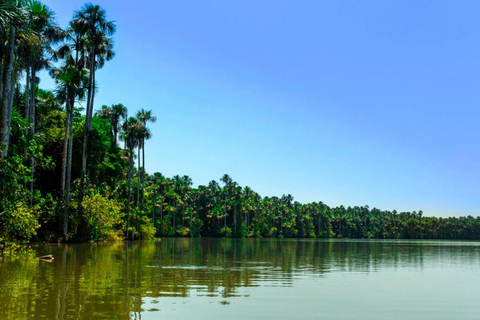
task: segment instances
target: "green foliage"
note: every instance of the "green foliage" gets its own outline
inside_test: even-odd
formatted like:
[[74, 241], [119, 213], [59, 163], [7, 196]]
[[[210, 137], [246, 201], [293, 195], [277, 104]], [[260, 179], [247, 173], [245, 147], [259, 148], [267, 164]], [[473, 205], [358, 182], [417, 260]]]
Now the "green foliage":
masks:
[[150, 179], [152, 186], [146, 194], [154, 194], [153, 200], [156, 210], [156, 216], [160, 218], [156, 221], [157, 234], [163, 236], [265, 237], [278, 238], [358, 238], [381, 239], [459, 239], [476, 240], [480, 239], [480, 218], [469, 217], [449, 218], [424, 217], [422, 212], [408, 212], [384, 211], [366, 206], [346, 207], [342, 206], [331, 208], [321, 202], [304, 204], [293, 201], [293, 197], [289, 195], [278, 197], [262, 197], [248, 187], [243, 188], [239, 186], [228, 176], [223, 176], [220, 180], [225, 184], [222, 188], [214, 180], [207, 186], [191, 188], [189, 179], [184, 177], [166, 178], [156, 172]]
[[[30, 196], [29, 190], [25, 186], [30, 180], [31, 169], [22, 163], [21, 157], [17, 156], [11, 156], [9, 161], [0, 161], [0, 237], [7, 241], [27, 241], [31, 239], [36, 235], [36, 231], [39, 227], [38, 214], [40, 207], [38, 204], [31, 206], [28, 205], [28, 200]], [[33, 197], [39, 197], [38, 193], [34, 193]]]
[[152, 220], [147, 217], [143, 212], [136, 210], [130, 219], [130, 223], [129, 232], [134, 235], [131, 237], [134, 239], [141, 239], [145, 240], [152, 239], [157, 231], [153, 226]]
[[122, 239], [123, 229], [122, 231], [124, 214], [122, 211], [122, 206], [115, 200], [94, 192], [92, 191], [84, 197], [82, 204], [83, 217], [87, 225], [88, 232], [87, 237], [88, 240], [99, 241], [113, 241]]
[[35, 255], [35, 251], [31, 247], [30, 245], [21, 243], [11, 242], [6, 242], [0, 238], [0, 243], [4, 244], [3, 252], [0, 253], [0, 257], [10, 262], [15, 261], [21, 259], [24, 261], [26, 260], [31, 261], [36, 261], [32, 259]]
[[220, 235], [226, 237], [231, 237], [232, 235], [232, 229], [226, 226], [225, 226], [220, 229]]
[[36, 231], [40, 226], [37, 219], [37, 207], [31, 208], [22, 202], [17, 202], [14, 207], [9, 210], [3, 212], [0, 216], [0, 234], [2, 234], [3, 239], [9, 241], [27, 241], [31, 239], [36, 235]]
[[[401, 239], [457, 239], [480, 240], [480, 218], [469, 217], [451, 218], [424, 217], [421, 212], [401, 212], [381, 210], [364, 206], [347, 207], [341, 206], [332, 208], [321, 202], [302, 204], [294, 201], [291, 195], [263, 197], [250, 188], [240, 186], [227, 174], [205, 186], [192, 187], [192, 180], [187, 176], [164, 177], [160, 172], [150, 176], [145, 172], [143, 155], [148, 140], [152, 137], [148, 124], [157, 121], [152, 112], [142, 109], [133, 117], [127, 118], [128, 110], [122, 103], [104, 107], [93, 116], [92, 99], [84, 102], [89, 92], [95, 96], [96, 84], [93, 80], [96, 68], [100, 68], [114, 56], [112, 36], [115, 31], [115, 23], [106, 20], [106, 12], [100, 7], [88, 4], [74, 14], [74, 19], [65, 32], [58, 28], [52, 11], [38, 1], [29, 2], [19, 1], [0, 8], [4, 15], [0, 20], [0, 49], [5, 55], [8, 43], [15, 41], [14, 62], [7, 65], [7, 59], [0, 60], [1, 70], [15, 67], [14, 73], [29, 75], [27, 84], [13, 84], [11, 121], [8, 134], [1, 133], [6, 148], [6, 137], [10, 138], [8, 157], [0, 159], [0, 239], [4, 241], [58, 240], [93, 241], [128, 239], [149, 239], [155, 236], [195, 237], [204, 236], [223, 237], [342, 238]], [[58, 68], [50, 69], [57, 85], [55, 93], [40, 89], [36, 77], [38, 70], [50, 64], [47, 52], [62, 60]], [[78, 101], [87, 106], [86, 117], [80, 113], [81, 106]], [[10, 40], [9, 35], [15, 24], [18, 34]], [[10, 77], [2, 77], [4, 89]], [[71, 158], [67, 150], [69, 144], [72, 148]], [[18, 89], [27, 87], [28, 82], [30, 91]], [[87, 160], [82, 162], [84, 149]], [[82, 165], [86, 163], [86, 173]]]

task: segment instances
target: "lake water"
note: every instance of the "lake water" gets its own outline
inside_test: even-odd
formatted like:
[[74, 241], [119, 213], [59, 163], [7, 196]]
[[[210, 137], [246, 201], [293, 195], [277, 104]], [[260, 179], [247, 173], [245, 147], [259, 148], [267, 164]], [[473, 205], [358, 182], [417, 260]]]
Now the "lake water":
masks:
[[26, 259], [0, 262], [0, 319], [200, 319], [204, 320], [233, 319], [425, 319], [480, 319], [480, 242], [416, 241], [361, 241], [229, 239], [183, 239], [148, 242], [66, 245], [43, 245], [35, 248], [38, 255], [53, 254], [56, 258], [51, 262]]

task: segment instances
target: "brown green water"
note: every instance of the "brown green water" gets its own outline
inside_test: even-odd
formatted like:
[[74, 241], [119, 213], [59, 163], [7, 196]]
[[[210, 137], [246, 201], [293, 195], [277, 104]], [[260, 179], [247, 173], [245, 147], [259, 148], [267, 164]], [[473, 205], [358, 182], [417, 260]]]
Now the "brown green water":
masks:
[[449, 319], [480, 319], [480, 243], [471, 242], [419, 241], [347, 241], [193, 239], [164, 239], [160, 242], [148, 242], [66, 245], [43, 245], [36, 248], [38, 255], [53, 254], [55, 258], [52, 263], [29, 259], [0, 262], [0, 319], [211, 319]]

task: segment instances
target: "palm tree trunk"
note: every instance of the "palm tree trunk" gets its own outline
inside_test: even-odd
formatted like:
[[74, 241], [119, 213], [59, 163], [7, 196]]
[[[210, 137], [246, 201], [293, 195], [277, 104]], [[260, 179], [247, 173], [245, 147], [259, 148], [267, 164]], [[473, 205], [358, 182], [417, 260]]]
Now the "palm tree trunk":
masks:
[[160, 235], [164, 236], [163, 227], [164, 223], [163, 222], [163, 200], [161, 197], [160, 210], [160, 225], [161, 223]]
[[194, 237], [192, 226], [192, 221], [193, 211], [190, 211], [189, 223], [190, 233], [191, 237]]
[[[157, 194], [154, 190], [154, 199], [153, 203], [152, 218], [153, 227], [156, 228], [155, 224], [156, 208], [157, 198]], [[156, 234], [156, 229], [155, 232]]]
[[237, 220], [237, 211], [236, 202], [234, 205], [234, 236], [236, 236]]
[[7, 147], [10, 143], [10, 129], [12, 122], [13, 102], [13, 98], [15, 91], [15, 87], [17, 83], [18, 72], [14, 72], [13, 76], [13, 80], [11, 86], [10, 96], [8, 102], [8, 113], [7, 124], [7, 128], [9, 128], [9, 133], [7, 136]]
[[185, 201], [182, 208], [181, 216], [182, 214], [182, 228], [184, 227], [185, 217]]
[[8, 59], [7, 66], [5, 71], [4, 84], [4, 88], [2, 98], [1, 122], [0, 139], [0, 149], [1, 147], [0, 158], [5, 159], [8, 154], [8, 137], [10, 133], [9, 121], [11, 117], [10, 107], [10, 102], [12, 87], [11, 83], [12, 81], [12, 77], [14, 57], [15, 39], [16, 31], [15, 27], [11, 27], [11, 33], [8, 50]]
[[118, 123], [116, 123], [113, 129], [114, 133], [114, 146], [117, 147], [117, 143], [118, 127]]
[[5, 57], [5, 53], [3, 49], [3, 46], [0, 46], [0, 98], [4, 97], [3, 96], [4, 84], [4, 78], [5, 64], [6, 62], [4, 58]]
[[177, 209], [176, 204], [176, 200], [174, 200], [174, 204], [173, 219], [173, 234], [175, 237], [176, 233], [176, 213]]
[[62, 192], [65, 192], [66, 176], [67, 161], [69, 134], [69, 128], [70, 108], [68, 96], [68, 88], [66, 94], [67, 96], [66, 114], [65, 121], [65, 133], [63, 149], [62, 162], [61, 184], [61, 188]]
[[[17, 81], [18, 73], [15, 72], [13, 78], [13, 80], [11, 84], [11, 90], [9, 99], [8, 112], [9, 115], [7, 121], [7, 127], [10, 131], [11, 126], [11, 122], [13, 109], [13, 104], [15, 88]], [[6, 143], [7, 147], [9, 145], [10, 135], [9, 133], [6, 138]]]
[[26, 71], [26, 77], [25, 96], [25, 107], [24, 112], [26, 120], [27, 119], [29, 118], [30, 106], [30, 84], [31, 80], [30, 75], [30, 68], [31, 67], [27, 66]]
[[[89, 97], [91, 93], [91, 89], [89, 86], [88, 91], [87, 104], [85, 120], [84, 127], [84, 133], [83, 146], [82, 157], [81, 178], [81, 192], [83, 192], [85, 173], [86, 175], [87, 157], [88, 147], [89, 125], [90, 110], [89, 101], [90, 101]], [[83, 197], [83, 195], [80, 196]]]
[[85, 117], [84, 133], [83, 150], [82, 157], [81, 180], [79, 196], [79, 204], [82, 200], [85, 192], [85, 183], [87, 163], [88, 147], [88, 143], [91, 126], [91, 122], [93, 110], [93, 105], [95, 89], [95, 58], [93, 45], [90, 52], [90, 81], [88, 89], [87, 98], [86, 119]]
[[137, 189], [137, 196], [136, 203], [137, 209], [139, 206], [140, 188], [140, 175], [141, 177], [140, 170], [140, 155], [141, 145], [138, 146], [138, 147], [137, 168], [138, 166]]
[[91, 63], [93, 63], [92, 76], [92, 82], [91, 87], [92, 85], [90, 100], [90, 112], [89, 125], [89, 129], [91, 129], [93, 113], [94, 104], [95, 90], [95, 56], [94, 54]]
[[68, 148], [69, 120], [69, 113], [68, 110], [66, 115], [65, 122], [65, 133], [63, 149], [62, 160], [61, 184], [61, 189], [63, 193], [65, 191], [66, 181], [66, 174], [67, 160]]
[[144, 146], [145, 142], [145, 138], [143, 138], [142, 141], [142, 180], [141, 178], [142, 195], [141, 208], [143, 211], [144, 203], [144, 196], [143, 198], [144, 190], [145, 171], [145, 148]]
[[227, 225], [226, 221], [227, 217], [227, 213], [226, 198], [226, 194], [224, 197], [224, 209], [225, 207], [224, 212], [224, 228], [226, 231], [226, 225]]
[[130, 148], [129, 171], [128, 169], [128, 194], [127, 209], [128, 213], [127, 220], [127, 227], [126, 225], [127, 230], [126, 235], [127, 233], [127, 241], [129, 238], [129, 223], [131, 212], [131, 184], [133, 168], [133, 148]]
[[[36, 75], [35, 70], [32, 66], [32, 70], [31, 74], [32, 78], [31, 89], [30, 120], [30, 133], [31, 131], [30, 138], [32, 139], [34, 138], [35, 130], [35, 120], [36, 122], [35, 115], [35, 85]], [[33, 204], [33, 191], [34, 185], [35, 163], [35, 159], [33, 153], [30, 158], [31, 177], [30, 186], [30, 206], [34, 205]]]
[[65, 210], [64, 227], [63, 231], [64, 239], [65, 241], [68, 231], [69, 207], [70, 194], [71, 176], [72, 161], [73, 139], [73, 106], [70, 105], [68, 119], [69, 117], [69, 139], [68, 143], [67, 166], [66, 181], [65, 204]]

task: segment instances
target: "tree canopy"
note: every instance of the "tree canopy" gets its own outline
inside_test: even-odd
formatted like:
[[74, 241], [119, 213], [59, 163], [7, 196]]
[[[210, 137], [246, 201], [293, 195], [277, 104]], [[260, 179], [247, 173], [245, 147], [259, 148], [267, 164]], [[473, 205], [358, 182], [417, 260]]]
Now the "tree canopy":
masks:
[[[145, 149], [151, 147], [148, 141], [154, 135], [148, 126], [158, 119], [152, 111], [142, 108], [132, 116], [124, 104], [116, 102], [95, 108], [96, 88], [106, 85], [95, 81], [95, 74], [115, 56], [113, 38], [116, 28], [104, 9], [97, 5], [87, 4], [73, 14], [72, 20], [64, 30], [57, 25], [54, 11], [38, 1], [0, 1], [0, 93], [1, 105], [0, 140], [0, 241], [91, 241], [151, 238], [155, 236], [201, 237], [356, 238], [389, 239], [457, 239], [480, 240], [480, 217], [441, 218], [424, 216], [422, 211], [402, 212], [383, 210], [367, 206], [331, 207], [321, 201], [304, 204], [295, 201], [293, 195], [262, 196], [247, 186], [240, 186], [227, 174], [205, 185], [195, 187], [189, 176], [166, 177], [158, 172], [150, 174], [145, 171]], [[38, 72], [47, 68], [57, 86], [53, 92], [42, 90]], [[156, 144], [167, 143], [157, 139]]]

